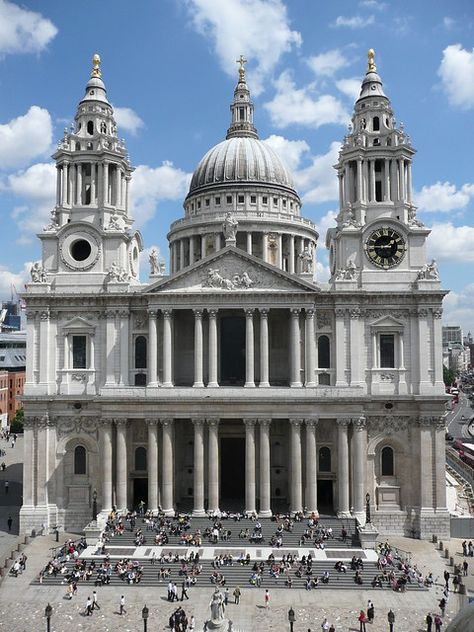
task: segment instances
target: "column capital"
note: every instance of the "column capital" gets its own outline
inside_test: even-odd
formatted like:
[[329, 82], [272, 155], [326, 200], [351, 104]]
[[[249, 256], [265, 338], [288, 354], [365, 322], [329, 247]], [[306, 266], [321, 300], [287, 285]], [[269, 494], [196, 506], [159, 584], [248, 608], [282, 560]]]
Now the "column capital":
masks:
[[253, 418], [254, 419], [243, 419], [243, 422], [245, 426], [250, 428], [255, 426], [257, 422], [257, 419]]
[[366, 421], [367, 423], [366, 417], [362, 416], [361, 416], [356, 419], [353, 419], [353, 424], [354, 430], [358, 431], [362, 431], [366, 429]]
[[304, 421], [307, 427], [310, 428], [317, 428], [317, 427], [319, 423], [319, 418], [317, 417], [313, 417], [315, 418], [306, 418]]
[[[437, 425], [438, 421], [438, 417], [434, 416], [420, 416], [417, 421], [417, 423], [420, 427], [431, 428], [429, 427], [434, 427]], [[445, 425], [444, 419], [443, 421], [443, 425]]]
[[291, 310], [290, 311], [293, 318], [299, 317], [301, 310], [301, 308], [291, 308]]
[[338, 426], [347, 428], [350, 424], [351, 422], [351, 418], [341, 417], [336, 419]]
[[269, 310], [268, 308], [259, 308], [260, 317], [263, 318], [268, 318]]
[[270, 427], [271, 423], [272, 420], [269, 418], [259, 418], [258, 421], [260, 427]]
[[201, 417], [197, 417], [191, 419], [192, 424], [196, 427], [203, 427], [206, 421], [206, 419]]
[[247, 308], [246, 307], [245, 312], [247, 318], [252, 318], [254, 314], [255, 310], [255, 308]]
[[216, 309], [207, 309], [208, 316], [211, 318], [216, 318], [218, 310]]
[[310, 319], [314, 317], [315, 313], [315, 309], [313, 308], [306, 308], [305, 313], [305, 315], [306, 319]]
[[156, 318], [158, 314], [158, 310], [154, 308], [148, 310], [148, 314], [149, 318]]
[[159, 424], [159, 420], [156, 418], [146, 418], [145, 421], [146, 425], [150, 427], [152, 426], [156, 426]]
[[162, 311], [163, 317], [166, 319], [171, 319], [173, 310], [171, 309], [165, 309], [163, 310]]
[[211, 427], [217, 427], [219, 423], [220, 419], [218, 418], [206, 418], [206, 423]]
[[171, 427], [173, 424], [174, 419], [172, 418], [160, 418], [159, 421], [163, 428], [167, 427]]
[[114, 422], [118, 429], [118, 427], [126, 427], [128, 424], [128, 419], [124, 418], [116, 418], [115, 417]]
[[337, 318], [342, 318], [345, 316], [346, 310], [345, 308], [336, 308], [335, 310], [335, 314]]
[[201, 308], [196, 308], [198, 309], [193, 309], [193, 314], [194, 312], [195, 319], [201, 319], [203, 315], [203, 309]]
[[297, 427], [302, 427], [300, 426], [304, 423], [304, 419], [300, 418], [290, 418], [289, 421], [292, 426]]
[[130, 315], [130, 311], [126, 309], [120, 309], [118, 312], [118, 316], [122, 319], [128, 319]]

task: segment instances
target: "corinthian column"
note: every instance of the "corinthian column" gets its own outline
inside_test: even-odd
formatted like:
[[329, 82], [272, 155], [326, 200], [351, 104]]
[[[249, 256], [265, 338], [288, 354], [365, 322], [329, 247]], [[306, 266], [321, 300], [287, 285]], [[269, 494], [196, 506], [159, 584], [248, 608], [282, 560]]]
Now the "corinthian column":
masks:
[[126, 512], [127, 508], [128, 488], [127, 443], [127, 419], [117, 419], [115, 420], [117, 431], [116, 441], [117, 445], [116, 459], [117, 471], [116, 494], [117, 500], [117, 509], [121, 512]]
[[269, 378], [269, 347], [268, 324], [268, 309], [261, 309], [260, 312], [260, 380], [259, 387], [270, 387]]
[[302, 387], [300, 372], [301, 367], [300, 358], [301, 354], [300, 343], [300, 328], [299, 321], [300, 309], [292, 309], [290, 313], [290, 338], [291, 358], [290, 356], [291, 364], [291, 376], [290, 387]]
[[219, 512], [219, 450], [218, 427], [219, 419], [207, 419], [209, 430], [208, 443], [209, 441], [208, 460], [208, 465], [209, 469], [208, 478], [208, 511], [212, 513], [215, 512]]
[[172, 376], [172, 310], [163, 310], [163, 362], [164, 366], [163, 377], [163, 387], [173, 387]]
[[305, 419], [306, 427], [306, 484], [305, 503], [308, 513], [317, 512], [317, 454], [316, 431], [319, 419]]
[[342, 418], [337, 420], [338, 428], [338, 481], [338, 511], [337, 513], [338, 517], [350, 517], [349, 492], [349, 457], [348, 434], [348, 427], [350, 423], [350, 419], [346, 419]]
[[366, 470], [366, 448], [367, 440], [366, 421], [365, 417], [361, 417], [353, 421], [353, 453], [354, 457], [353, 468], [353, 504], [355, 517], [363, 524], [365, 523], [365, 494], [366, 478], [365, 474]]
[[159, 502], [158, 485], [158, 419], [147, 419], [146, 421], [148, 428], [148, 444], [147, 457], [148, 479], [148, 506], [151, 511], [156, 512], [158, 509]]
[[245, 511], [248, 515], [256, 512], [256, 471], [255, 448], [255, 431], [256, 419], [244, 419], [246, 443], [246, 452], [245, 463], [246, 471], [245, 488], [246, 492]]
[[305, 347], [306, 365], [305, 386], [310, 387], [316, 386], [315, 379], [315, 342], [314, 319], [314, 309], [307, 309], [305, 313]]
[[101, 459], [102, 469], [101, 473], [102, 483], [102, 511], [107, 514], [111, 511], [113, 503], [112, 496], [112, 464], [113, 460], [112, 431], [111, 420], [103, 419], [101, 424], [99, 427], [99, 438], [101, 449]]
[[154, 387], [158, 385], [157, 358], [157, 312], [151, 309], [148, 313], [149, 338], [148, 343], [148, 386]]
[[272, 515], [271, 506], [271, 498], [270, 455], [270, 419], [259, 419], [260, 433], [260, 502], [259, 517], [268, 517]]
[[209, 334], [209, 376], [208, 387], [218, 387], [219, 385], [217, 379], [217, 310], [208, 310]]
[[255, 387], [254, 376], [254, 330], [253, 319], [254, 309], [245, 309], [246, 319], [246, 378], [245, 387]]
[[193, 516], [200, 517], [204, 517], [206, 514], [204, 508], [204, 419], [193, 419], [192, 422], [194, 426], [194, 499]]
[[174, 496], [173, 492], [174, 486], [174, 469], [173, 446], [173, 419], [169, 418], [159, 419], [163, 429], [162, 443], [163, 448], [162, 455], [163, 460], [162, 479], [162, 509], [165, 515], [169, 516], [174, 515]]
[[203, 378], [203, 340], [202, 317], [202, 310], [196, 309], [194, 312], [195, 321], [194, 354], [194, 387], [204, 387]]
[[302, 459], [301, 448], [301, 431], [302, 419], [290, 419], [290, 449], [291, 461], [290, 465], [291, 469], [291, 483], [290, 512], [294, 514], [302, 511], [302, 474], [301, 463]]

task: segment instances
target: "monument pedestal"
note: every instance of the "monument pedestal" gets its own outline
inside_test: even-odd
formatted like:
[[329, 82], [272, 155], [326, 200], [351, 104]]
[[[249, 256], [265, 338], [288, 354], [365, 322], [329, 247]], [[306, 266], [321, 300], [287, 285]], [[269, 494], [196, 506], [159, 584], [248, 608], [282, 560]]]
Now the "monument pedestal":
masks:
[[375, 549], [376, 545], [376, 541], [379, 534], [379, 532], [373, 524], [370, 522], [364, 525], [363, 527], [359, 527], [358, 531], [361, 545], [363, 549]]

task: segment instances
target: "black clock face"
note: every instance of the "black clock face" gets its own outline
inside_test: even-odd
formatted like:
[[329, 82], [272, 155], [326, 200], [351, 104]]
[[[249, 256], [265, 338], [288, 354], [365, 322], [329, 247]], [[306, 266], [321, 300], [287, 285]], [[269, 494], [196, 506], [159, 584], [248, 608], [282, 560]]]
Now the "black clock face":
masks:
[[365, 248], [369, 260], [377, 266], [386, 269], [393, 267], [399, 264], [403, 258], [406, 250], [406, 245], [402, 236], [397, 232], [391, 228], [387, 227], [381, 227], [372, 233], [366, 241]]

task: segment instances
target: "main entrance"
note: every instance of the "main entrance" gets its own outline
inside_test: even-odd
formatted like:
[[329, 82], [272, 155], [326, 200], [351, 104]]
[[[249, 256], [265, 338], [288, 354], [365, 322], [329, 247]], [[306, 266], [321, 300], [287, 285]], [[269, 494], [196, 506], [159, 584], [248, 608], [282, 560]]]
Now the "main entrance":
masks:
[[133, 478], [133, 507], [138, 510], [139, 503], [143, 500], [148, 507], [148, 478]]
[[330, 515], [334, 514], [333, 491], [333, 482], [334, 481], [330, 480], [321, 479], [317, 481], [318, 509], [320, 514], [328, 514]]
[[244, 384], [245, 380], [245, 318], [237, 316], [223, 316], [220, 320], [220, 385], [233, 385], [240, 386]]
[[242, 510], [244, 504], [245, 492], [245, 438], [234, 438], [222, 437], [220, 445], [220, 488], [221, 506], [225, 509]]

